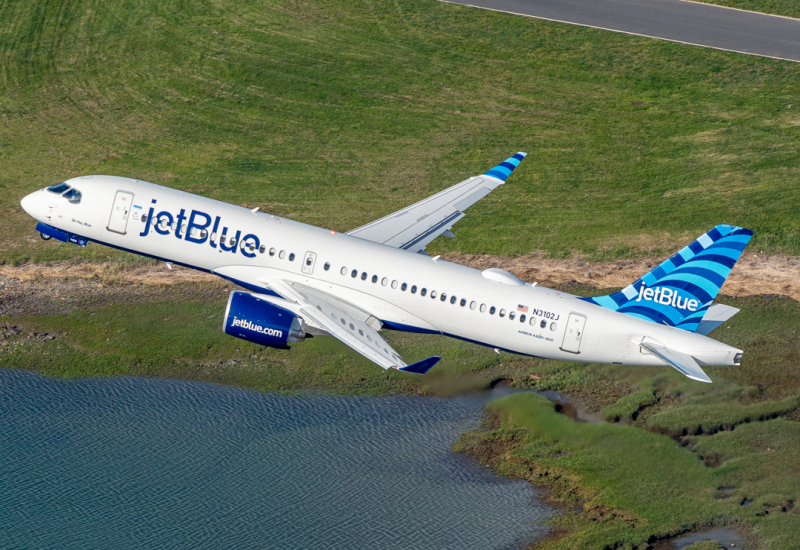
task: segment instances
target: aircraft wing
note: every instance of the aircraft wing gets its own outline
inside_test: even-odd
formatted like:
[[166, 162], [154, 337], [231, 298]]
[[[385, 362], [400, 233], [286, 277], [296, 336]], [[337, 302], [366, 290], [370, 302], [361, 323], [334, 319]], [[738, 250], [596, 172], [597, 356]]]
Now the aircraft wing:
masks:
[[470, 178], [408, 207], [346, 233], [353, 236], [412, 252], [422, 252], [431, 241], [441, 235], [454, 237], [450, 230], [455, 223], [465, 216], [463, 211], [487, 195], [497, 187], [505, 183], [508, 176], [527, 154], [520, 152], [482, 175]]
[[285, 298], [296, 302], [300, 305], [299, 313], [368, 359], [385, 369], [393, 368], [418, 374], [424, 374], [442, 358], [437, 356], [431, 357], [410, 365], [406, 364], [401, 357], [376, 330], [375, 326], [380, 327], [380, 321], [366, 312], [327, 293], [298, 284], [285, 281], [271, 281], [270, 286]]
[[689, 378], [693, 380], [709, 383], [713, 382], [697, 363], [695, 359], [690, 355], [668, 348], [662, 345], [649, 342], [641, 342], [640, 346], [648, 351]]

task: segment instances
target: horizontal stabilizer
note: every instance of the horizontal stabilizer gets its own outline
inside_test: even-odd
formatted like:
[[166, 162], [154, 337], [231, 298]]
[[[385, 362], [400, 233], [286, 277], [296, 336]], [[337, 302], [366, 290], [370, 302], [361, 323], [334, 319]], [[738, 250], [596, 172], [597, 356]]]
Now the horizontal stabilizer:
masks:
[[662, 345], [649, 342], [643, 342], [639, 345], [689, 378], [701, 382], [711, 383], [712, 381], [697, 363], [692, 356], [666, 347]]
[[698, 326], [695, 332], [704, 335], [708, 334], [715, 329], [731, 318], [740, 311], [739, 309], [721, 304], [714, 304], [709, 307]]
[[433, 356], [428, 358], [404, 367], [397, 369], [405, 372], [409, 372], [422, 375], [424, 374], [437, 363], [442, 359], [438, 356]]

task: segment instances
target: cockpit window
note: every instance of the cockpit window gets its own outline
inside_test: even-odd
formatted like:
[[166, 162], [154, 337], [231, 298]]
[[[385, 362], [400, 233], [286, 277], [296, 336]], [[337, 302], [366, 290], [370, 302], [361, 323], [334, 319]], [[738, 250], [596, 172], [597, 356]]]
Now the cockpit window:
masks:
[[77, 190], [73, 188], [68, 191], [62, 195], [65, 198], [71, 203], [76, 204], [80, 202], [82, 194]]
[[60, 194], [69, 189], [70, 189], [70, 186], [65, 183], [62, 182], [51, 186], [47, 188], [48, 190], [49, 191], [58, 194]]

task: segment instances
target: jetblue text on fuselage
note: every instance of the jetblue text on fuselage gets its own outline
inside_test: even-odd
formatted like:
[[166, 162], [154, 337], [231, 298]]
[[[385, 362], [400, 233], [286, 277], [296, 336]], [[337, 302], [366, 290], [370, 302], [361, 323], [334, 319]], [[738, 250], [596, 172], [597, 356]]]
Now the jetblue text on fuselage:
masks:
[[[143, 230], [139, 235], [143, 237], [149, 234], [151, 226], [156, 233], [163, 235], [169, 235], [173, 226], [175, 227], [174, 234], [176, 238], [197, 244], [208, 242], [213, 249], [218, 247], [223, 251], [236, 253], [238, 245], [243, 242], [248, 243], [248, 247], [241, 247], [241, 251], [244, 256], [251, 258], [255, 257], [255, 252], [260, 246], [260, 240], [255, 234], [247, 234], [242, 239], [240, 230], [236, 231], [234, 236], [228, 238], [228, 227], [223, 226], [219, 233], [221, 219], [219, 215], [214, 218], [212, 228], [212, 217], [207, 213], [193, 209], [187, 217], [185, 209], [181, 209], [178, 215], [174, 216], [169, 211], [162, 211], [155, 214], [155, 208], [151, 206], [147, 215], [147, 222]], [[217, 243], [215, 237], [219, 234], [219, 243]], [[151, 202], [155, 204], [155, 199]]]

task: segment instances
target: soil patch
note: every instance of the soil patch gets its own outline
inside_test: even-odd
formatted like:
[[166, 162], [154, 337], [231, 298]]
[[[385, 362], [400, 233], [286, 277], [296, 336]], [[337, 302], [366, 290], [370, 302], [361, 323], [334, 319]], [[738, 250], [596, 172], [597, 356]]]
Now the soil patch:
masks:
[[[462, 255], [453, 254], [442, 256], [445, 260], [483, 270], [492, 267], [502, 268], [526, 281], [555, 286], [576, 284], [599, 288], [623, 288], [659, 264], [663, 259], [622, 260], [607, 262], [586, 262], [575, 259], [547, 259], [534, 256], [524, 256], [513, 258], [489, 255]], [[800, 257], [774, 255], [744, 254], [736, 264], [721, 290], [723, 294], [731, 296], [774, 294], [787, 295], [800, 302]]]
[[[608, 262], [586, 262], [575, 259], [549, 259], [533, 256], [512, 258], [490, 255], [463, 255], [452, 254], [443, 256], [445, 260], [482, 270], [492, 267], [502, 268], [526, 281], [559, 287], [584, 286], [607, 289], [624, 287], [657, 265], [661, 260], [651, 259], [623, 260]], [[192, 284], [219, 283], [221, 279], [212, 274], [176, 266], [170, 269], [163, 263], [154, 263], [133, 267], [125, 267], [112, 263], [77, 263], [64, 261], [47, 264], [28, 264], [20, 266], [0, 265], [0, 276], [25, 282], [57, 279], [68, 280], [94, 280], [103, 284], [139, 285], [143, 287]], [[786, 295], [800, 302], [800, 257], [775, 255], [745, 254], [737, 263], [722, 289], [722, 293], [731, 296], [741, 296], [771, 294]]]

